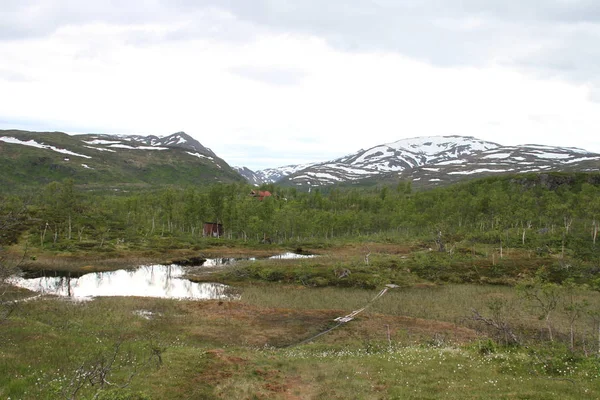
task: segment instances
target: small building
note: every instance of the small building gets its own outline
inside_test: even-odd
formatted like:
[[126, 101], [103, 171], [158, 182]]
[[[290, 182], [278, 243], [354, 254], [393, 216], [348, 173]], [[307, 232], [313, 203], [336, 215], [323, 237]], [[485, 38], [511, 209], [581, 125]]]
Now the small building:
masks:
[[224, 235], [223, 225], [219, 223], [211, 222], [206, 222], [205, 224], [204, 222], [203, 232], [203, 236], [220, 237]]
[[272, 193], [268, 191], [256, 191], [252, 190], [250, 194], [252, 196], [259, 199], [259, 201], [263, 201], [265, 197], [271, 197], [272, 195]]

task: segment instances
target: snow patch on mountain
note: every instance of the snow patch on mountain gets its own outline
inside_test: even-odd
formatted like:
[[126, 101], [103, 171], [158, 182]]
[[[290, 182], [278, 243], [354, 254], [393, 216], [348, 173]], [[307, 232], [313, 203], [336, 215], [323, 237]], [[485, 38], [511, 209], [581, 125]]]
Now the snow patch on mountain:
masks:
[[508, 172], [513, 170], [507, 169], [508, 170], [498, 169], [491, 169], [481, 168], [483, 169], [478, 169], [466, 171], [460, 171], [450, 172], [447, 174], [452, 175], [468, 175], [481, 173], [486, 172], [495, 173]]
[[90, 159], [93, 157], [73, 152], [65, 149], [57, 148], [57, 147], [36, 142], [35, 140], [23, 141], [16, 138], [4, 136], [0, 137], [0, 141], [13, 144], [18, 144], [42, 149], [46, 149], [54, 151], [60, 153], [80, 157]]
[[212, 157], [207, 156], [200, 154], [196, 152], [197, 153], [185, 152], [188, 154], [195, 157], [199, 158], [203, 158], [208, 159], [212, 161], [214, 161], [214, 158]]
[[559, 159], [565, 159], [572, 158], [572, 154], [557, 153], [539, 152], [535, 152], [533, 153], [529, 153], [535, 156], [540, 158]]
[[117, 151], [115, 150], [114, 150], [106, 148], [97, 147], [87, 146], [82, 146], [84, 147], [92, 149], [99, 151], [113, 152], [113, 153]]
[[454, 159], [456, 160], [452, 160], [442, 161], [435, 164], [438, 165], [447, 165], [458, 164], [462, 164], [466, 162], [465, 160], [459, 159]]
[[101, 145], [114, 144], [118, 144], [122, 142], [120, 141], [108, 140], [94, 139], [96, 140], [88, 141], [83, 141], [86, 143], [92, 145]]
[[136, 150], [168, 150], [168, 148], [166, 147], [145, 146], [132, 146], [121, 144], [112, 144], [108, 147], [115, 148], [127, 149]]
[[505, 159], [511, 156], [511, 153], [495, 153], [484, 156], [483, 158], [488, 159]]
[[600, 160], [600, 156], [589, 156], [587, 157], [573, 158], [573, 159], [565, 161], [565, 163], [570, 164], [585, 161]]

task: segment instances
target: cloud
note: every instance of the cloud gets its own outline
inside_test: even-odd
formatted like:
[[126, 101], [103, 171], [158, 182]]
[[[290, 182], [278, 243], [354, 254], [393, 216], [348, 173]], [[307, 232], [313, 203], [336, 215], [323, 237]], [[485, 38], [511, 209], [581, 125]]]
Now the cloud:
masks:
[[240, 66], [231, 68], [229, 71], [236, 75], [249, 79], [268, 84], [286, 86], [299, 84], [306, 75], [307, 74], [299, 70], [264, 66]]
[[[514, 2], [491, 0], [442, 1], [438, 0], [407, 1], [387, 0], [332, 0], [325, 2], [314, 0], [277, 1], [261, 0], [250, 2], [243, 0], [233, 0], [226, 2], [206, 0], [202, 2], [181, 0], [176, 3], [188, 12], [203, 7], [213, 7], [231, 14], [239, 20], [249, 22], [255, 26], [267, 27], [276, 32], [288, 32], [325, 38], [329, 44], [344, 51], [372, 52], [377, 51], [394, 52], [442, 66], [478, 65], [482, 66], [497, 62], [525, 68], [535, 75], [537, 71], [530, 68], [536, 56], [543, 58], [544, 68], [568, 79], [591, 80], [596, 74], [594, 66], [600, 61], [594, 44], [600, 40], [600, 5], [597, 1], [529, 0]], [[571, 64], [565, 62], [565, 49], [569, 49]]]
[[[343, 51], [374, 52], [393, 52], [442, 66], [483, 65], [496, 62], [530, 68], [539, 58], [545, 68], [567, 78], [592, 80], [599, 60], [595, 44], [600, 38], [600, 3], [592, 0], [565, 1], [561, 0], [523, 0], [518, 2], [470, 0], [454, 1], [442, 0], [330, 0], [325, 2], [314, 0], [257, 0], [250, 2], [243, 0], [178, 0], [174, 1], [158, 0], [151, 2], [137, 0], [115, 3], [110, 1], [46, 0], [5, 0], [0, 15], [0, 39], [30, 38], [49, 35], [64, 27], [97, 23], [113, 25], [136, 25], [159, 24], [168, 27], [168, 32], [152, 35], [138, 35], [130, 40], [142, 43], [156, 43], [163, 40], [184, 40], [205, 39], [225, 41], [247, 42], [267, 33], [290, 33], [324, 38], [330, 45]], [[564, 52], [567, 48], [572, 55], [570, 65], [564, 62]]]
[[16, 70], [5, 68], [0, 68], [0, 80], [11, 82], [30, 82], [34, 80], [31, 76]]
[[168, 21], [178, 14], [156, 3], [137, 0], [116, 3], [112, 1], [100, 0], [83, 2], [78, 0], [3, 0], [0, 15], [0, 40], [28, 39], [49, 36], [64, 27], [98, 23], [113, 24], [143, 24]]
[[[117, 2], [105, 0], [4, 0], [0, 14], [0, 92], [11, 94], [0, 98], [0, 108], [6, 119], [0, 125], [11, 128], [10, 121], [38, 121], [42, 130], [69, 130], [120, 133], [168, 134], [182, 128], [234, 165], [244, 160], [267, 167], [279, 163], [321, 161], [405, 137], [452, 134], [470, 135], [505, 144], [518, 144], [523, 141], [584, 147], [600, 125], [600, 80], [597, 67], [600, 61], [600, 3], [592, 1], [409, 0], [252, 0], [166, 0]], [[261, 142], [264, 152], [251, 146]]]

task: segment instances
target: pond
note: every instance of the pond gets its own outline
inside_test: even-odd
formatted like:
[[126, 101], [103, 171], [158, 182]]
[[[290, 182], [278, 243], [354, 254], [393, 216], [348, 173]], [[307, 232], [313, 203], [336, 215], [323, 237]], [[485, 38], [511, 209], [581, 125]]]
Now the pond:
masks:
[[108, 272], [90, 273], [77, 277], [46, 276], [28, 279], [21, 277], [15, 277], [10, 280], [13, 285], [38, 292], [79, 299], [101, 296], [133, 296], [181, 299], [231, 299], [237, 297], [232, 292], [232, 288], [226, 285], [215, 283], [195, 283], [183, 278], [185, 271], [183, 267], [176, 265], [150, 265], [126, 270], [120, 270]]
[[291, 252], [287, 252], [282, 254], [269, 257], [269, 259], [302, 259], [318, 257], [316, 255], [312, 254], [300, 254]]
[[[198, 266], [205, 267], [222, 267], [235, 265], [238, 261], [255, 261], [259, 259], [255, 257], [242, 257], [240, 258], [209, 258], [204, 260], [204, 258], [202, 263], [198, 263]], [[279, 260], [302, 259], [309, 258], [313, 258], [317, 255], [309, 254], [301, 254], [290, 252], [286, 253], [280, 254], [268, 257], [265, 259]]]
[[[46, 271], [39, 273], [35, 276], [14, 277], [10, 280], [13, 285], [44, 294], [48, 294], [77, 299], [83, 299], [101, 296], [132, 296], [183, 299], [233, 299], [238, 297], [230, 286], [217, 283], [196, 283], [183, 278], [186, 272], [184, 265], [173, 264], [169, 265], [151, 265], [108, 272], [90, 273], [73, 276], [57, 276], [58, 272]], [[222, 267], [231, 266], [240, 261], [256, 261], [258, 258], [230, 258], [194, 259], [200, 267]], [[266, 258], [274, 260], [284, 260], [310, 258], [317, 257], [311, 254], [300, 254], [289, 252]]]

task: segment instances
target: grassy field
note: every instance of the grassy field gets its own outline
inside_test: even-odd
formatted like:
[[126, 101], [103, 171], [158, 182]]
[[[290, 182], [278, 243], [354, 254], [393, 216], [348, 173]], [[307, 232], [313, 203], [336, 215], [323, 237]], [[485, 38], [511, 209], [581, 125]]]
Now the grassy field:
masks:
[[[540, 310], [525, 292], [512, 286], [428, 281], [414, 271], [416, 249], [381, 244], [370, 246], [368, 263], [364, 246], [320, 250], [320, 257], [314, 259], [249, 262], [211, 276], [238, 276], [235, 286], [240, 299], [225, 301], [188, 301], [126, 297], [100, 298], [90, 301], [71, 301], [50, 297], [8, 303], [32, 295], [24, 290], [11, 289], [3, 296], [5, 316], [0, 323], [0, 398], [21, 399], [329, 399], [565, 399], [600, 398], [600, 362], [598, 344], [598, 317], [594, 312], [600, 308], [600, 293], [584, 288], [561, 292], [560, 305], [553, 309], [547, 321], [539, 318]], [[53, 259], [50, 255], [40, 254], [30, 262], [74, 271], [86, 267], [113, 269], [129, 262], [152, 260], [154, 254], [129, 254], [122, 257], [82, 259], [75, 254]], [[349, 268], [354, 276], [370, 273], [377, 278], [368, 285], [313, 285], [285, 279], [285, 272], [336, 280], [336, 269]], [[474, 310], [489, 321], [504, 324], [519, 337], [520, 344], [503, 345], [503, 331], [474, 318]], [[338, 325], [334, 319], [366, 306], [370, 305], [349, 323]], [[242, 255], [242, 249], [202, 251], [206, 256]], [[370, 303], [387, 282], [394, 280], [402, 285]], [[255, 249], [244, 255], [267, 256], [282, 249]], [[183, 251], [160, 255], [164, 260], [198, 254]], [[259, 278], [242, 279], [238, 274], [254, 270]], [[576, 316], [569, 305], [583, 305]], [[574, 336], [574, 348], [569, 350], [571, 330]], [[548, 323], [552, 327], [553, 341], [548, 338]], [[195, 278], [208, 281], [206, 273]]]
[[[484, 304], [487, 296], [508, 294], [507, 288], [452, 285], [439, 288], [398, 289], [387, 294], [356, 319], [308, 343], [297, 344], [335, 325], [333, 319], [366, 304], [377, 291], [332, 288], [314, 289], [262, 285], [244, 287], [240, 301], [216, 301], [196, 302], [141, 298], [101, 298], [87, 302], [74, 302], [48, 298], [18, 304], [9, 318], [1, 326], [0, 396], [13, 399], [62, 398], [91, 398], [99, 392], [106, 398], [124, 398], [168, 398], [181, 399], [204, 398], [374, 398], [454, 398], [575, 399], [600, 397], [600, 365], [595, 357], [583, 357], [558, 347], [525, 347], [504, 348], [496, 345], [481, 331], [460, 320], [469, 314], [465, 307]], [[111, 393], [107, 382], [102, 392], [100, 378], [83, 379], [103, 368], [108, 383], [127, 386]], [[429, 306], [436, 318], [428, 318]]]

